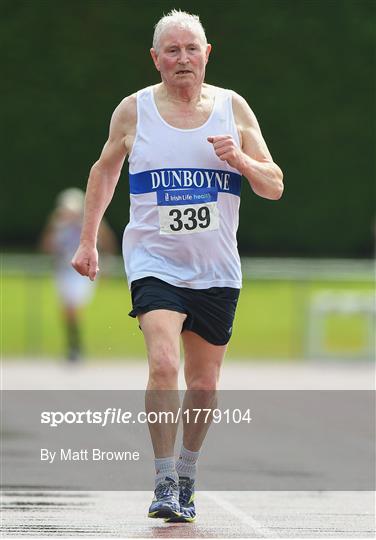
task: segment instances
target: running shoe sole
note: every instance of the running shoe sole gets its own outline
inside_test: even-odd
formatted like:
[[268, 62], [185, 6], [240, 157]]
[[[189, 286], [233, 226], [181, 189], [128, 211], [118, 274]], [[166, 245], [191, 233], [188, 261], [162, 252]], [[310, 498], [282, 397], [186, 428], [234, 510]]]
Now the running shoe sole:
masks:
[[151, 518], [162, 518], [166, 520], [171, 519], [179, 518], [182, 514], [178, 512], [171, 510], [171, 508], [167, 507], [162, 507], [156, 511], [148, 513], [148, 517]]
[[196, 516], [194, 517], [184, 516], [184, 514], [183, 514], [179, 516], [174, 516], [167, 518], [165, 518], [165, 522], [168, 523], [192, 523], [196, 521]]

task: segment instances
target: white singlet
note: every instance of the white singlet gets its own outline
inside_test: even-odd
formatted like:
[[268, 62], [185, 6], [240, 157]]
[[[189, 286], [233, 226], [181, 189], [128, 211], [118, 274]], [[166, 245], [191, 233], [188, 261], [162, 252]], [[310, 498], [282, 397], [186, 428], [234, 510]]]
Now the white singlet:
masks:
[[154, 99], [153, 86], [137, 92], [137, 130], [129, 161], [130, 199], [130, 220], [123, 235], [123, 254], [129, 286], [135, 280], [149, 276], [155, 277], [176, 286], [200, 289], [215, 287], [226, 287], [241, 288], [242, 277], [236, 237], [238, 227], [241, 184], [241, 174], [216, 156], [212, 144], [207, 141], [208, 136], [230, 134], [239, 146], [239, 139], [232, 111], [232, 91], [216, 88], [213, 109], [208, 119], [202, 126], [192, 129], [181, 129], [170, 126], [160, 115]]

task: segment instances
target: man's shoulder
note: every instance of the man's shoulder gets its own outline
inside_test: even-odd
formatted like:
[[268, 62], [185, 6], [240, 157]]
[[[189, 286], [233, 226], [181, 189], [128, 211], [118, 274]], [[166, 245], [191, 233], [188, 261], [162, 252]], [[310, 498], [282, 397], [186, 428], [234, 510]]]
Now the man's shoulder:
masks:
[[123, 121], [132, 122], [130, 121], [136, 120], [137, 116], [137, 92], [129, 95], [123, 98], [122, 100], [116, 108], [114, 112], [114, 115], [121, 117]]
[[208, 90], [214, 94], [215, 93], [220, 93], [230, 95], [232, 99], [233, 105], [234, 105], [241, 108], [247, 106], [249, 106], [246, 100], [240, 94], [235, 91], [231, 89], [208, 84], [205, 85]]
[[247, 100], [243, 96], [232, 90], [228, 90], [231, 94], [232, 98], [232, 105], [235, 121], [241, 124], [241, 123], [245, 122], [247, 124], [255, 122], [255, 117], [253, 112]]
[[230, 93], [233, 91], [228, 89], [214, 85], [207, 83], [203, 83], [203, 87], [206, 91], [214, 96], [214, 95], [219, 94], [223, 94]]
[[220, 92], [231, 96], [233, 113], [235, 122], [239, 129], [245, 126], [251, 127], [257, 124], [256, 118], [249, 104], [245, 98], [235, 91], [231, 89], [225, 88], [220, 87], [212, 85], [206, 85], [207, 88], [214, 93]]
[[248, 103], [245, 98], [235, 91], [231, 89], [227, 89], [226, 91], [231, 94], [233, 106], [240, 108], [249, 107]]

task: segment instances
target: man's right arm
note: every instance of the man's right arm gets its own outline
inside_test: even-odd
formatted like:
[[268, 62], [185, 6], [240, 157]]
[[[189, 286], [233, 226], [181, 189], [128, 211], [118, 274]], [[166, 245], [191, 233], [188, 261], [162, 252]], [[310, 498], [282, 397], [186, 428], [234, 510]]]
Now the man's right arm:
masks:
[[99, 226], [104, 213], [112, 198], [118, 181], [125, 158], [129, 150], [127, 147], [129, 136], [135, 128], [136, 120], [136, 99], [134, 94], [124, 99], [114, 111], [111, 120], [108, 139], [97, 162], [91, 168], [86, 191], [84, 217], [79, 247], [71, 263], [77, 272], [94, 280], [98, 271], [98, 254], [96, 246]]

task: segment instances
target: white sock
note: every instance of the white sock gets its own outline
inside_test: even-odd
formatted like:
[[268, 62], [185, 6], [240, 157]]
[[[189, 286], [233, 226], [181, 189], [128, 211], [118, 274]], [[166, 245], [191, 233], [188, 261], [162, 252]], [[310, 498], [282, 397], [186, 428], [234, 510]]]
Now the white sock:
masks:
[[172, 457], [158, 458], [155, 459], [155, 469], [156, 473], [155, 482], [156, 487], [158, 483], [168, 477], [172, 479], [178, 484], [178, 475], [176, 471], [175, 464], [175, 459], [173, 455]]
[[195, 452], [187, 449], [182, 445], [180, 453], [176, 465], [176, 470], [179, 477], [188, 477], [194, 479], [196, 475], [197, 464], [196, 464], [200, 453], [199, 451]]

